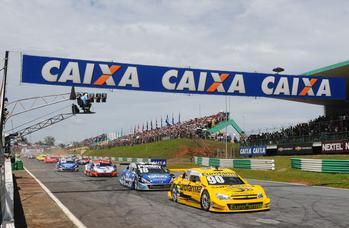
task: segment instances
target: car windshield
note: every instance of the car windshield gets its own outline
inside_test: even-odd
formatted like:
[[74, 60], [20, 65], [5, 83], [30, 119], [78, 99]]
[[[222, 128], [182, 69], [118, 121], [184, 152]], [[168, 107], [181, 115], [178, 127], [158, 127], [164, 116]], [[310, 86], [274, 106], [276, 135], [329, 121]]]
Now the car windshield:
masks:
[[96, 165], [99, 167], [105, 167], [110, 166], [113, 164], [109, 163], [100, 163]]
[[138, 168], [138, 172], [141, 173], [166, 173], [168, 172], [161, 167], [162, 166], [154, 165], [139, 165]]
[[71, 160], [65, 160], [67, 161], [63, 161], [63, 163], [75, 163], [75, 161]]
[[239, 177], [235, 176], [224, 176], [217, 175], [213, 176], [206, 176], [208, 184], [213, 185], [237, 185], [244, 184], [244, 182]]

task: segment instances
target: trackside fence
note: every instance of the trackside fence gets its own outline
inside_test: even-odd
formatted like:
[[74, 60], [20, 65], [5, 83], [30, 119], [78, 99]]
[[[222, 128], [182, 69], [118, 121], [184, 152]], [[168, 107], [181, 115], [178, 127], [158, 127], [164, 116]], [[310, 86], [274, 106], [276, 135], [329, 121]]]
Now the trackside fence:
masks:
[[243, 169], [260, 170], [275, 170], [275, 161], [271, 159], [224, 159], [216, 158], [200, 157], [194, 156], [194, 163], [198, 165], [207, 166], [213, 166], [229, 168], [239, 168]]
[[300, 169], [300, 170], [316, 172], [331, 173], [348, 173], [349, 175], [349, 160], [343, 160], [313, 159], [292, 158], [291, 159], [291, 167], [295, 169]]

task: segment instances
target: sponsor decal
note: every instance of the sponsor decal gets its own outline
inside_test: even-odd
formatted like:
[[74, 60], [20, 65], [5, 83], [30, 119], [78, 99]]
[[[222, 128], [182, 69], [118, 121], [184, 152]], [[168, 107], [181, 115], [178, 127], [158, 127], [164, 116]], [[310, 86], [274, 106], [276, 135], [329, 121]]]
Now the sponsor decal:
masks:
[[180, 185], [181, 192], [182, 191], [195, 192], [200, 193], [202, 188], [202, 186], [193, 185], [187, 184], [189, 185]]
[[237, 175], [233, 172], [227, 172], [217, 171], [214, 171], [210, 172], [206, 172], [202, 173], [202, 176], [228, 176], [228, 177], [232, 176], [236, 176]]
[[304, 144], [286, 145], [278, 145], [277, 152], [278, 155], [297, 155], [308, 154], [312, 154], [313, 152], [313, 148], [311, 143], [306, 143]]
[[266, 150], [267, 148], [264, 144], [263, 146], [259, 146], [245, 147], [241, 146], [240, 149], [240, 155], [245, 156], [261, 156], [266, 154]]
[[101, 88], [135, 90], [161, 92], [207, 94], [263, 97], [273, 97], [312, 98], [331, 99], [340, 100], [345, 99], [346, 95], [345, 79], [339, 78], [314, 77], [290, 75], [274, 75], [259, 73], [224, 71], [180, 68], [119, 63], [48, 57], [23, 55], [22, 76], [22, 82], [27, 83], [31, 83], [53, 85], [90, 87]]
[[167, 164], [167, 160], [165, 159], [151, 159], [151, 163], [155, 163], [161, 166], [166, 166]]
[[337, 141], [332, 141], [322, 142], [322, 153], [349, 153], [349, 141], [347, 140], [339, 140]]

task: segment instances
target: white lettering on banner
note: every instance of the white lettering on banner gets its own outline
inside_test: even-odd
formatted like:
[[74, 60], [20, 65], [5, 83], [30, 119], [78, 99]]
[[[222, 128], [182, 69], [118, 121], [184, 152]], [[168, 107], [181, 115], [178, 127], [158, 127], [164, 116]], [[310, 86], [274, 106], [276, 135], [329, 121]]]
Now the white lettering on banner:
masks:
[[177, 78], [178, 76], [178, 71], [176, 70], [171, 70], [167, 71], [163, 76], [162, 79], [162, 83], [164, 87], [165, 88], [169, 90], [175, 90], [176, 86], [176, 83], [171, 83], [171, 78]]
[[228, 93], [232, 93], [236, 92], [244, 94], [246, 92], [245, 89], [244, 79], [242, 74], [235, 74], [235, 76], [232, 82], [228, 91]]
[[271, 76], [269, 76], [265, 78], [262, 82], [261, 88], [262, 88], [263, 93], [265, 93], [267, 95], [272, 95], [273, 93], [273, 88], [271, 88], [270, 89], [269, 84], [274, 84], [275, 80], [275, 77]]
[[[262, 81], [261, 88], [264, 94], [269, 95], [275, 95], [298, 96], [298, 95], [303, 96], [307, 95], [310, 96], [322, 96], [324, 95], [328, 97], [332, 96], [331, 91], [330, 83], [328, 79], [323, 79], [317, 78], [316, 82], [317, 81], [321, 81], [319, 86], [315, 94], [313, 86], [311, 82], [311, 78], [301, 78], [304, 84], [304, 88], [301, 88], [304, 93], [298, 94], [299, 90], [299, 78], [292, 78], [292, 79], [285, 77], [280, 77], [279, 81], [276, 82], [274, 76], [268, 76]], [[289, 89], [291, 84], [291, 90]]]
[[[186, 89], [190, 91], [204, 91], [211, 85], [206, 85], [207, 78], [208, 72], [200, 72], [198, 80], [198, 85], [196, 89], [196, 83], [193, 71], [188, 70], [184, 72], [181, 78], [179, 80], [178, 70], [169, 70], [164, 73], [162, 80], [162, 84], [165, 89], [170, 90], [175, 90], [182, 91]], [[245, 94], [246, 92], [243, 74], [235, 74], [233, 79], [229, 86], [228, 93], [236, 93]], [[222, 80], [219, 73], [212, 72], [210, 75], [213, 80], [213, 83], [218, 83], [217, 87], [216, 87], [215, 91], [224, 93], [226, 91]]]
[[200, 72], [200, 77], [198, 87], [198, 91], [204, 91], [205, 89], [206, 80], [207, 76], [207, 72]]
[[192, 71], [185, 71], [177, 87], [177, 90], [181, 90], [188, 89], [190, 91], [196, 91], [195, 84], [194, 75]]
[[[55, 71], [61, 71], [61, 62], [58, 60], [50, 60], [44, 64], [41, 70], [42, 77], [47, 81], [52, 82], [58, 82], [65, 83], [69, 81], [78, 84], [82, 83], [88, 85], [92, 83], [92, 79], [95, 68], [95, 64], [91, 63], [86, 63], [84, 71], [81, 71], [78, 62], [68, 62], [63, 71], [60, 75]], [[118, 86], [122, 87], [131, 86], [136, 88], [140, 88], [137, 67], [128, 66], [125, 71], [119, 82]], [[111, 68], [106, 64], [98, 64], [101, 75], [99, 76], [110, 76], [104, 81], [102, 80], [101, 84], [105, 84], [109, 86], [116, 86], [115, 82], [112, 76]], [[83, 79], [81, 76], [81, 72], [84, 72]]]
[[339, 151], [343, 150], [342, 145], [341, 143], [329, 143], [327, 144], [323, 144], [322, 148], [323, 148], [324, 151]]
[[323, 79], [321, 82], [321, 83], [317, 92], [316, 96], [320, 96], [324, 95], [327, 96], [331, 96], [331, 91], [329, 81], [328, 79]]
[[52, 61], [48, 61], [42, 68], [42, 71], [41, 71], [43, 78], [47, 81], [52, 82], [56, 82], [58, 77], [58, 73], [56, 74], [52, 74], [52, 70], [55, 69], [59, 69], [61, 64], [60, 61], [56, 60], [50, 60]]
[[281, 77], [274, 92], [274, 95], [284, 94], [285, 95], [290, 95], [289, 85], [288, 82], [287, 78], [283, 77]]
[[79, 67], [77, 62], [69, 62], [65, 68], [61, 76], [58, 81], [59, 82], [64, 82], [71, 81], [75, 83], [81, 83], [80, 76]]
[[[132, 85], [130, 86], [138, 88], [140, 87], [139, 84], [137, 68], [135, 67], [128, 67], [120, 81], [119, 86], [123, 86]], [[111, 77], [110, 77], [111, 79], [113, 78]]]
[[299, 78], [294, 78], [292, 88], [292, 95], [296, 95], [298, 92]]
[[94, 68], [94, 64], [90, 63], [87, 63], [86, 65], [84, 77], [83, 84], [91, 84]]

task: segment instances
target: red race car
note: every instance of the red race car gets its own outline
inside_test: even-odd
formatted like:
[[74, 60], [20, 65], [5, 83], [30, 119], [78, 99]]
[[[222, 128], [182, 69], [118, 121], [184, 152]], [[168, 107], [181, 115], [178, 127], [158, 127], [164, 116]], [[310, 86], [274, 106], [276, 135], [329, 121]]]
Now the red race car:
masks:
[[44, 159], [44, 163], [57, 163], [59, 159], [59, 157], [53, 156], [46, 156]]
[[95, 160], [85, 165], [85, 169], [84, 171], [85, 175], [90, 176], [105, 176], [116, 177], [117, 175], [117, 169], [115, 164], [114, 166], [110, 160]]

